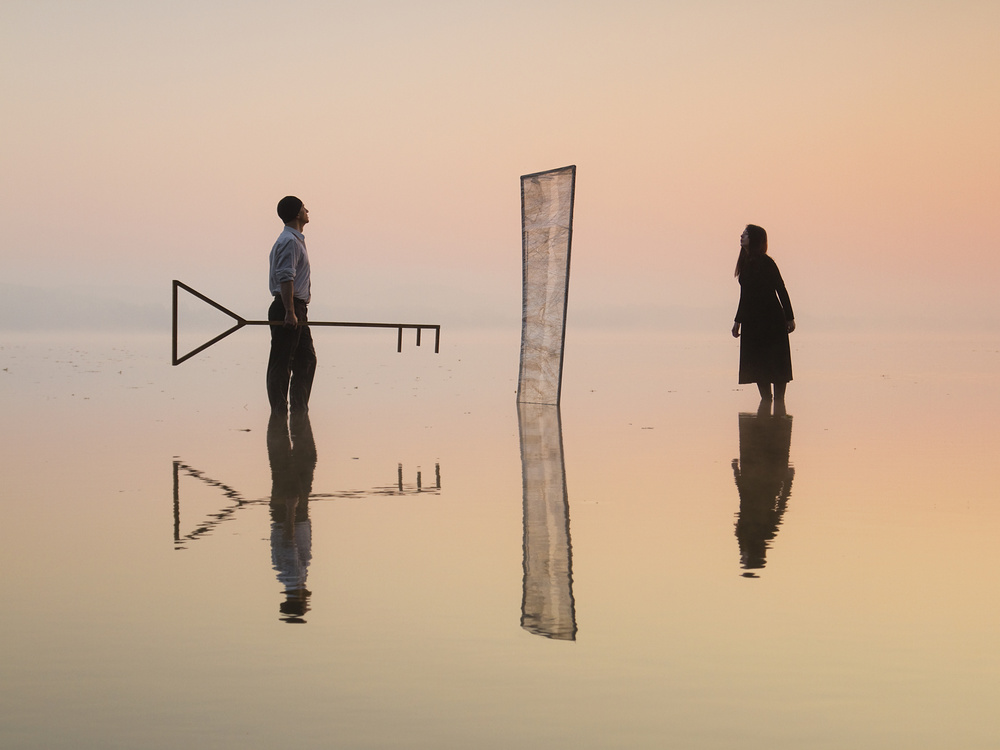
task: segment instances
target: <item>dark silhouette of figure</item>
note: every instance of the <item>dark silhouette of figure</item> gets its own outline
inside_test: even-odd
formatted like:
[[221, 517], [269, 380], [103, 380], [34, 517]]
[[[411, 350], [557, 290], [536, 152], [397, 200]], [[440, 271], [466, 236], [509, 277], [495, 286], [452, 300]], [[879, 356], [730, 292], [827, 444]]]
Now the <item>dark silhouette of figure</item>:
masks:
[[285, 226], [272, 248], [269, 259], [269, 287], [273, 300], [268, 311], [268, 321], [281, 321], [283, 325], [270, 325], [271, 345], [266, 378], [267, 392], [272, 411], [287, 412], [290, 403], [291, 411], [301, 411], [307, 409], [316, 366], [316, 357], [310, 329], [307, 325], [307, 307], [311, 297], [310, 266], [303, 230], [309, 219], [309, 214], [301, 200], [293, 196], [286, 196], [278, 203], [277, 212]]
[[317, 455], [308, 412], [293, 412], [290, 418], [280, 413], [272, 412], [267, 428], [267, 446], [272, 478], [272, 487], [270, 504], [272, 561], [278, 580], [282, 584], [285, 598], [279, 607], [283, 621], [291, 623], [305, 623], [304, 616], [308, 611], [311, 593], [306, 587], [309, 564], [311, 560], [311, 524], [308, 513], [308, 500], [311, 492]]
[[756, 577], [755, 570], [764, 568], [766, 553], [776, 535], [790, 496], [794, 469], [789, 463], [792, 417], [786, 414], [782, 405], [777, 402], [772, 415], [770, 399], [762, 399], [758, 413], [739, 413], [739, 433], [740, 457], [731, 462], [740, 499], [740, 508], [735, 527], [744, 577]]
[[739, 369], [739, 384], [756, 383], [762, 399], [771, 399], [771, 384], [775, 385], [773, 399], [783, 401], [787, 384], [792, 378], [789, 335], [795, 328], [794, 316], [788, 294], [776, 264], [767, 254], [767, 235], [763, 228], [751, 224], [747, 226], [741, 237], [741, 249], [735, 272], [741, 288], [740, 299], [732, 331], [733, 337], [741, 337]]

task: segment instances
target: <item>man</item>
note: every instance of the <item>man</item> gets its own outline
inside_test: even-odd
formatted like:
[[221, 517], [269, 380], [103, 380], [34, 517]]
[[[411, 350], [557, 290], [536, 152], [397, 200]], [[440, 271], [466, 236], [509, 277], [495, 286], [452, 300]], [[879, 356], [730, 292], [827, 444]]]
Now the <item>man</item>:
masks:
[[272, 412], [287, 413], [290, 404], [292, 412], [304, 412], [307, 408], [316, 365], [316, 358], [310, 330], [307, 324], [307, 306], [310, 299], [310, 266], [302, 228], [309, 222], [309, 214], [302, 201], [295, 196], [286, 196], [277, 204], [277, 212], [285, 226], [270, 252], [269, 289], [274, 298], [268, 312], [268, 321], [281, 321], [283, 325], [271, 325], [271, 347], [266, 379], [268, 396]]

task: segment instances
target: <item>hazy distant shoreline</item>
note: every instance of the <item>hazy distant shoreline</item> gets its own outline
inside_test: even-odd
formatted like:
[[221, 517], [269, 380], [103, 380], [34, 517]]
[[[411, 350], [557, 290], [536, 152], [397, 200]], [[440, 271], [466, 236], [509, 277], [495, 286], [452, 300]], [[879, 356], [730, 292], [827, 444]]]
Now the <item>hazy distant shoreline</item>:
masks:
[[[123, 287], [58, 287], [50, 289], [0, 283], [0, 331], [17, 332], [47, 331], [138, 332], [170, 332], [171, 313], [168, 287], [157, 302], [136, 301], [143, 293]], [[383, 290], [385, 297], [360, 304], [352, 299], [350, 311], [343, 308], [347, 305], [314, 304], [309, 312], [312, 319], [389, 320], [417, 317], [453, 329], [520, 329], [519, 310], [513, 300], [492, 295], [476, 295], [474, 290], [442, 287], [421, 299], [420, 312], [410, 310], [396, 289]], [[719, 331], [728, 334], [732, 310], [715, 307], [694, 307], [662, 300], [641, 300], [629, 305], [571, 298], [568, 317], [568, 329], [642, 331], [703, 334]], [[961, 319], [929, 309], [920, 313], [907, 309], [875, 316], [843, 314], [835, 317], [810, 315], [809, 306], [799, 305], [799, 338], [819, 333], [945, 332], [994, 333], [997, 325], [996, 314], [973, 308], [963, 311]], [[204, 306], [205, 319], [189, 318], [182, 327], [202, 330], [232, 324], [228, 318]], [[230, 301], [236, 311], [251, 318], [255, 311]], [[262, 301], [259, 312], [266, 309]]]
[[92, 330], [147, 331], [163, 330], [170, 325], [170, 308], [166, 300], [160, 303], [139, 303], [127, 301], [106, 290], [93, 291], [82, 288], [64, 287], [46, 290], [20, 285], [0, 284], [0, 330], [13, 331], [69, 331]]

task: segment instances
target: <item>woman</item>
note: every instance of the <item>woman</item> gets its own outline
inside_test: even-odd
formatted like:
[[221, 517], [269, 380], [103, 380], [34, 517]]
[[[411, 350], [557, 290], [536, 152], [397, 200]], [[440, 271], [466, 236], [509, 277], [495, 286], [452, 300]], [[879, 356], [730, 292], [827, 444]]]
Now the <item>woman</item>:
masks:
[[740, 349], [739, 384], [756, 383], [762, 400], [772, 400], [771, 384], [775, 385], [773, 399], [783, 401], [787, 383], [792, 377], [789, 340], [788, 336], [795, 328], [794, 316], [788, 295], [776, 264], [767, 254], [767, 236], [764, 228], [748, 224], [741, 237], [741, 249], [735, 272], [741, 288], [740, 300], [732, 332], [734, 338], [742, 336]]

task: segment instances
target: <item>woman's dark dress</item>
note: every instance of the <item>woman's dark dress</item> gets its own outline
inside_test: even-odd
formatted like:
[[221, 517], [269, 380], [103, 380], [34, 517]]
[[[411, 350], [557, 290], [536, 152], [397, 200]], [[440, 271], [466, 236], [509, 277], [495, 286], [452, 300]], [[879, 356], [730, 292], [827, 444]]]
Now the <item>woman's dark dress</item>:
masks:
[[741, 293], [735, 320], [741, 327], [739, 383], [783, 383], [792, 380], [792, 373], [787, 322], [794, 319], [789, 297], [776, 264], [769, 256], [763, 255], [746, 263], [742, 269], [739, 278]]

